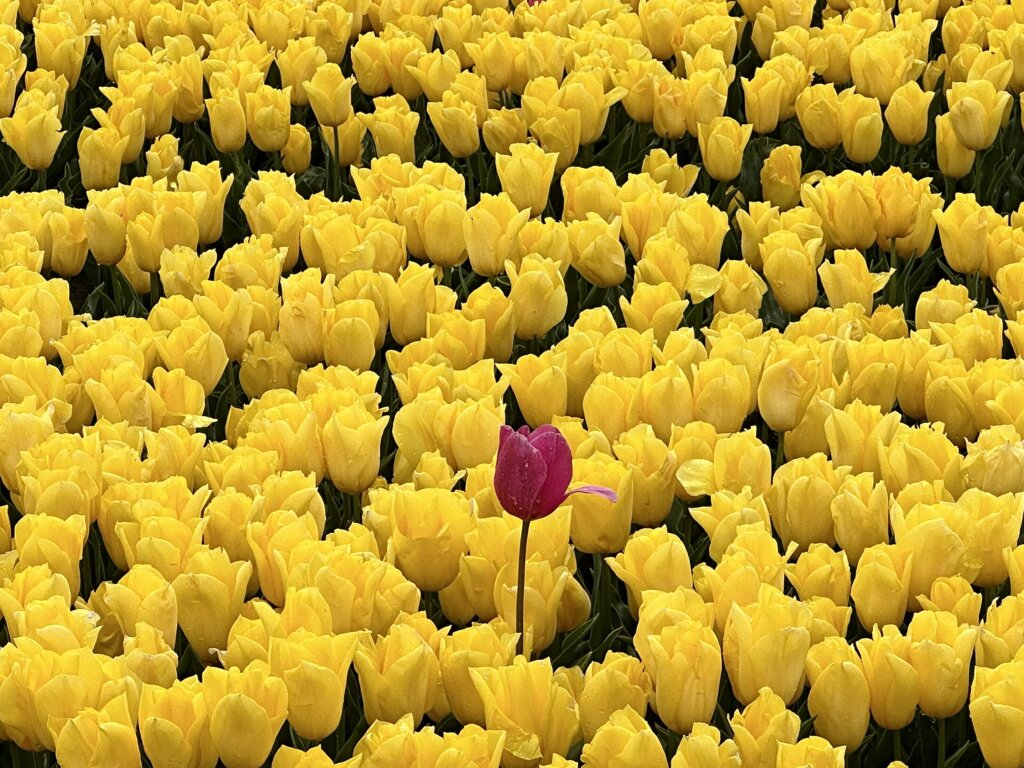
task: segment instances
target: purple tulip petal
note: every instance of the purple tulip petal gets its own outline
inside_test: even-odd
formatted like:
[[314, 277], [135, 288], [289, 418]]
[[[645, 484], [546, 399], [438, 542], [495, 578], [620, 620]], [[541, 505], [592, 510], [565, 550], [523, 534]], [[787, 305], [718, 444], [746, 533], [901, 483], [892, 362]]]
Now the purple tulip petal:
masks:
[[535, 517], [543, 517], [549, 515], [564, 501], [567, 488], [572, 479], [572, 456], [571, 451], [563, 435], [555, 427], [546, 426], [535, 431], [530, 437], [531, 445], [544, 457], [546, 464], [546, 477], [537, 495]]
[[595, 485], [582, 485], [567, 492], [566, 496], [578, 493], [583, 493], [601, 496], [614, 503], [618, 501], [617, 493], [611, 489], [606, 487]]
[[538, 494], [547, 476], [547, 462], [541, 452], [532, 446], [528, 438], [504, 425], [500, 432], [494, 484], [496, 495], [503, 508], [512, 515], [522, 519], [532, 519], [535, 515]]

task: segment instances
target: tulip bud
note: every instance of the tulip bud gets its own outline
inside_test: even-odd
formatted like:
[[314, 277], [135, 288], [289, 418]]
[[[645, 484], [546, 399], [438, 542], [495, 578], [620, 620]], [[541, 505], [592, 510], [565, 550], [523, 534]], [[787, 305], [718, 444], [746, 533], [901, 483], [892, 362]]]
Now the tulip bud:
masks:
[[970, 717], [986, 763], [994, 768], [1011, 768], [1024, 764], [1024, 739], [1007, 723], [1016, 723], [1023, 715], [1020, 702], [1020, 691], [1024, 681], [1024, 661], [1012, 661], [994, 669], [976, 668], [970, 694]]
[[578, 696], [584, 739], [591, 742], [602, 725], [607, 722], [613, 713], [627, 706], [642, 716], [646, 714], [648, 700], [651, 696], [652, 682], [640, 661], [636, 657], [616, 652], [608, 652], [603, 661], [592, 661], [587, 667], [582, 690]]
[[800, 729], [800, 719], [797, 714], [786, 709], [785, 702], [765, 686], [758, 692], [757, 697], [741, 711], [737, 711], [729, 720], [743, 765], [764, 766], [777, 765], [776, 758], [780, 744], [792, 744], [797, 741]]
[[598, 729], [591, 740], [583, 747], [582, 758], [585, 765], [597, 768], [610, 768], [624, 759], [635, 760], [638, 764], [655, 768], [668, 768], [668, 762], [659, 740], [643, 717], [632, 708], [627, 706], [611, 714], [607, 722]]
[[925, 610], [914, 615], [908, 625], [907, 636], [910, 643], [909, 659], [920, 679], [920, 706], [923, 714], [938, 719], [952, 717], [966, 705], [970, 675], [970, 667], [978, 632], [977, 628], [959, 623], [956, 616], [950, 613]]
[[1008, 111], [1011, 105], [1011, 96], [1008, 92], [998, 89], [990, 80], [978, 79], [967, 82], [953, 83], [948, 96], [950, 125], [959, 143], [968, 150], [979, 151], [988, 148], [996, 139], [1003, 117]]
[[[215, 751], [227, 768], [258, 768], [269, 757], [277, 735], [287, 716], [288, 692], [283, 680], [271, 674], [268, 666], [262, 662], [254, 662], [243, 670], [236, 668], [225, 670], [209, 666], [203, 672], [203, 695], [210, 719], [209, 724]], [[238, 739], [239, 728], [245, 728], [246, 739]]]
[[953, 127], [951, 113], [936, 115], [935, 122], [936, 133], [935, 138], [937, 160], [938, 166], [943, 175], [956, 180], [967, 176], [971, 171], [975, 158], [975, 151], [968, 148], [961, 142]]
[[470, 669], [470, 675], [483, 702], [487, 728], [500, 727], [508, 733], [503, 760], [516, 760], [550, 762], [553, 755], [566, 753], [571, 745], [577, 741], [580, 729], [580, 713], [572, 693], [557, 681], [548, 659], [529, 662], [519, 657], [510, 667]]
[[849, 90], [844, 92], [839, 96], [840, 125], [844, 150], [849, 158], [856, 163], [869, 163], [877, 156], [881, 145], [883, 122], [879, 100]]
[[916, 80], [910, 80], [894, 90], [885, 110], [885, 117], [891, 131], [898, 142], [906, 146], [918, 145], [924, 138], [927, 132], [929, 107], [935, 95], [934, 91], [924, 91]]
[[412, 715], [414, 722], [418, 723], [433, 705], [436, 692], [435, 687], [439, 673], [439, 664], [434, 651], [413, 628], [407, 625], [395, 624], [381, 637], [371, 644], [356, 650], [355, 663], [364, 704], [365, 715], [370, 720], [386, 720], [393, 723], [407, 713]]
[[60, 764], [76, 768], [104, 764], [111, 760], [128, 768], [142, 764], [132, 715], [126, 694], [121, 694], [98, 709], [87, 707], [66, 721], [55, 736], [55, 751]]
[[785, 701], [794, 701], [802, 691], [804, 682], [804, 664], [810, 644], [811, 611], [805, 604], [784, 595], [776, 589], [766, 585], [759, 590], [757, 601], [747, 606], [733, 605], [725, 629], [723, 641], [723, 655], [727, 672], [735, 694], [741, 702], [749, 703], [755, 700], [763, 687], [769, 687]]
[[753, 126], [749, 124], [741, 125], [730, 117], [719, 117], [706, 124], [698, 125], [698, 137], [702, 160], [707, 171], [711, 177], [719, 181], [730, 181], [738, 176], [741, 168], [744, 150], [753, 130]]
[[477, 123], [475, 107], [456, 92], [448, 90], [444, 92], [442, 100], [427, 102], [427, 112], [433, 126], [445, 147], [454, 157], [464, 158], [476, 153], [480, 146], [480, 131]]
[[886, 729], [897, 730], [910, 724], [919, 702], [922, 682], [919, 674], [911, 662], [911, 641], [900, 634], [897, 626], [887, 626], [884, 631], [875, 626], [871, 638], [858, 641], [857, 648], [861, 657], [871, 696], [871, 714], [877, 724]]

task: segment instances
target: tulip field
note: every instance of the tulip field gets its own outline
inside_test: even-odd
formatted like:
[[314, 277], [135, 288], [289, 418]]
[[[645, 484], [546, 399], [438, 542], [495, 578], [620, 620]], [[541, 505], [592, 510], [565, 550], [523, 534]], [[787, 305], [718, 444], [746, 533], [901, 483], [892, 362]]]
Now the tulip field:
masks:
[[0, 768], [1024, 768], [1024, 1], [991, 0], [0, 0]]

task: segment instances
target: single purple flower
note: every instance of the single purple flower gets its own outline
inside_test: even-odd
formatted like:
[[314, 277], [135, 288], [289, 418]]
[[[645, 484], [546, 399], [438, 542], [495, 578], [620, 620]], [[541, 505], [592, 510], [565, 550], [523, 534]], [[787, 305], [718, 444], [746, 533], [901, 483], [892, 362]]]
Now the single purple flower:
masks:
[[590, 493], [600, 495], [612, 501], [618, 500], [615, 492], [608, 488], [591, 485], [582, 486], [569, 491], [568, 487], [572, 479], [572, 455], [568, 443], [556, 427], [544, 425], [531, 432], [525, 425], [517, 431], [507, 426], [501, 426], [494, 481], [496, 495], [503, 508], [510, 514], [525, 521], [536, 520], [550, 515], [573, 493]]

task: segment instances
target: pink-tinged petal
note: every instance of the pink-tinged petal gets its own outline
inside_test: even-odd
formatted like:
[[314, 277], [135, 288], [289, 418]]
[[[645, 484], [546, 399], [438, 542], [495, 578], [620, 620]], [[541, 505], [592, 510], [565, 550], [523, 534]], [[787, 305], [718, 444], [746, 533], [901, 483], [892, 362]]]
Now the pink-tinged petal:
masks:
[[564, 501], [568, 486], [572, 479], [572, 457], [571, 450], [563, 435], [554, 427], [547, 426], [539, 428], [530, 437], [531, 445], [544, 457], [547, 469], [545, 481], [537, 495], [535, 517], [543, 517], [549, 515]]
[[606, 487], [595, 485], [582, 485], [567, 492], [566, 496], [579, 493], [583, 493], [601, 496], [614, 503], [618, 501], [617, 493], [613, 490]]
[[547, 476], [547, 463], [543, 455], [532, 446], [527, 437], [504, 425], [500, 432], [494, 482], [495, 492], [503, 508], [509, 513], [521, 519], [532, 519], [536, 516], [537, 498]]

